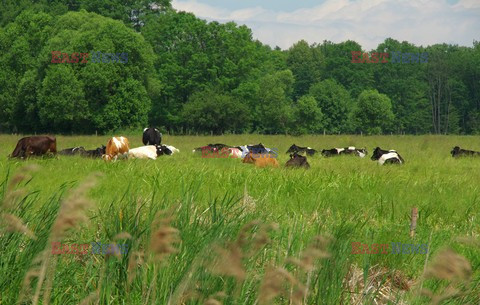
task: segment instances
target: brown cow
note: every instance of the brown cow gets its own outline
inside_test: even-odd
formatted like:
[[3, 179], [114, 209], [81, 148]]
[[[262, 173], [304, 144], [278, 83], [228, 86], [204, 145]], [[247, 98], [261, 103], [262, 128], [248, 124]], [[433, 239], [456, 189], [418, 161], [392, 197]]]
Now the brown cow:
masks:
[[107, 161], [112, 160], [116, 160], [119, 156], [128, 155], [129, 147], [129, 142], [127, 138], [122, 136], [120, 137], [114, 137], [109, 140], [106, 147], [106, 151], [105, 155], [102, 156], [102, 160], [103, 159]]
[[310, 168], [310, 166], [305, 156], [298, 155], [297, 153], [293, 153], [295, 154], [290, 154], [290, 160], [286, 162], [285, 166], [288, 167], [303, 167], [306, 169]]
[[253, 154], [251, 151], [241, 162], [246, 163], [255, 164], [256, 167], [265, 167], [269, 166], [278, 167], [279, 165], [277, 159], [273, 157], [269, 154]]
[[44, 155], [48, 152], [55, 154], [57, 153], [56, 146], [56, 138], [51, 136], [33, 136], [29, 137], [25, 137], [19, 140], [14, 150], [10, 156], [12, 158], [25, 158], [33, 155], [38, 156]]

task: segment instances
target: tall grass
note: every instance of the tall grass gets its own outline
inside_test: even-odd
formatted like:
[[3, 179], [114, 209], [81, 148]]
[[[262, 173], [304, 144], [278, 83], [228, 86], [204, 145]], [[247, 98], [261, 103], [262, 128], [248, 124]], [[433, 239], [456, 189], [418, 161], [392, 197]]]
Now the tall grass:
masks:
[[[180, 154], [155, 160], [131, 160], [112, 163], [75, 157], [70, 158], [38, 159], [21, 162], [0, 157], [0, 167], [5, 174], [1, 186], [0, 275], [0, 303], [85, 304], [417, 304], [476, 304], [480, 302], [478, 233], [480, 228], [478, 185], [480, 159], [453, 160], [448, 153], [454, 145], [480, 150], [472, 144], [473, 137], [340, 137], [226, 136], [222, 137], [166, 137], [163, 141], [180, 149]], [[292, 144], [312, 146], [317, 149], [351, 145], [397, 149], [408, 162], [403, 166], [380, 166], [367, 159], [310, 157], [311, 170], [259, 169], [231, 159], [203, 159], [192, 155], [191, 149], [211, 142], [238, 144], [262, 142], [283, 152]], [[389, 255], [373, 254], [351, 255], [351, 242], [374, 243], [429, 243], [429, 254]], [[88, 253], [84, 255], [52, 255], [50, 242], [55, 239], [65, 244], [120, 243], [128, 244], [128, 255], [115, 256]], [[106, 142], [106, 137], [58, 137], [57, 144], [60, 149], [77, 145], [92, 148]], [[409, 215], [412, 206], [419, 207], [419, 219], [415, 239], [409, 237]], [[5, 156], [13, 150], [16, 138], [0, 135], [0, 155]], [[94, 172], [103, 173], [90, 191], [82, 186]], [[40, 167], [35, 173], [27, 173], [20, 167], [35, 163]], [[141, 145], [140, 139], [130, 138], [133, 147]], [[288, 156], [280, 154], [280, 164], [284, 163]]]

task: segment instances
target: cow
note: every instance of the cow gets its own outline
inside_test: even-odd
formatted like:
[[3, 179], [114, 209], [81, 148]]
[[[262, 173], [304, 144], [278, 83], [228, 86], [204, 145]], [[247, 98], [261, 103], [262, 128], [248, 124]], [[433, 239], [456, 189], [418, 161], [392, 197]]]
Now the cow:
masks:
[[310, 156], [312, 156], [317, 152], [316, 150], [311, 148], [312, 147], [301, 147], [294, 144], [287, 150], [286, 154], [287, 153], [294, 154], [301, 154], [305, 153]]
[[228, 149], [229, 153], [229, 157], [232, 158], [239, 158], [243, 157], [244, 153], [243, 152], [240, 148], [236, 147], [233, 147]]
[[74, 155], [82, 155], [86, 153], [86, 151], [84, 147], [82, 146], [78, 146], [80, 147], [76, 147], [64, 149], [58, 152], [59, 155], [73, 156]]
[[371, 160], [376, 161], [381, 165], [386, 164], [402, 164], [405, 162], [403, 158], [394, 150], [389, 150], [387, 151], [382, 149], [378, 147], [376, 147], [371, 158]]
[[352, 155], [352, 154], [360, 157], [363, 158], [367, 155], [368, 152], [367, 151], [365, 148], [361, 148], [361, 149], [351, 146], [344, 149], [341, 154], [343, 154]]
[[56, 138], [51, 136], [32, 136], [30, 137], [25, 137], [19, 140], [14, 150], [10, 156], [12, 158], [26, 158], [32, 156], [32, 155], [39, 156], [46, 154], [48, 152], [56, 154]]
[[96, 158], [100, 158], [104, 155], [106, 154], [106, 146], [104, 145], [100, 145], [102, 146], [93, 150], [87, 150], [83, 153], [80, 155], [84, 157]]
[[175, 153], [179, 153], [181, 151], [173, 146], [169, 145], [164, 144], [166, 145], [161, 145], [164, 146], [169, 150], [171, 151], [171, 154], [168, 155], [170, 155]]
[[127, 154], [129, 150], [129, 142], [127, 138], [122, 136], [120, 137], [113, 137], [107, 142], [106, 151], [106, 152], [102, 157], [105, 161], [114, 160], [115, 160], [119, 157], [124, 157], [122, 156], [128, 155]]
[[225, 144], [217, 143], [215, 144], [209, 144], [205, 146], [195, 148], [193, 151], [194, 153], [205, 152], [217, 152], [223, 150], [229, 150], [227, 149], [232, 148], [234, 147]]
[[156, 128], [150, 127], [144, 129], [143, 134], [142, 141], [144, 145], [160, 145], [162, 140], [162, 135], [158, 129]]
[[480, 152], [469, 150], [462, 149], [458, 146], [456, 146], [452, 149], [451, 153], [452, 157], [456, 158], [461, 157], [473, 157], [480, 156]]
[[149, 146], [144, 146], [131, 149], [128, 152], [128, 158], [131, 159], [149, 159], [156, 160], [157, 157], [165, 154], [170, 155], [173, 153], [165, 146], [163, 145], [147, 145]]
[[269, 166], [278, 167], [279, 165], [277, 159], [269, 155], [264, 154], [260, 154], [260, 156], [259, 157], [255, 157], [255, 155], [251, 152], [249, 152], [242, 161], [242, 163], [253, 164], [257, 167], [265, 167]]
[[286, 162], [285, 166], [288, 167], [304, 167], [305, 169], [309, 169], [310, 167], [310, 166], [307, 160], [307, 157], [299, 155], [300, 154], [294, 153], [292, 154], [290, 154], [290, 160]]
[[326, 149], [322, 150], [321, 154], [325, 157], [329, 157], [341, 155], [354, 155], [358, 156], [362, 158], [366, 156], [367, 152], [366, 148], [358, 149], [352, 146], [344, 148], [334, 148], [326, 150]]

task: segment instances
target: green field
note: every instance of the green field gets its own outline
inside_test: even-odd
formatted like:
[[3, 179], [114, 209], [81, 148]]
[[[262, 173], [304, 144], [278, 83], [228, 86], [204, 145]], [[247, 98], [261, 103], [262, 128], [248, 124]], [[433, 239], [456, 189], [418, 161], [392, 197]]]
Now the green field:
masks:
[[[27, 161], [7, 160], [20, 136], [0, 135], [0, 194], [4, 199], [0, 216], [0, 304], [135, 304], [480, 304], [480, 239], [480, 158], [453, 159], [449, 153], [453, 146], [480, 151], [478, 136], [305, 136], [301, 137], [256, 135], [200, 136], [164, 136], [163, 142], [181, 149], [179, 154], [160, 157], [156, 160], [126, 160], [108, 163], [79, 157], [63, 157], [32, 159]], [[193, 148], [215, 142], [236, 145], [260, 143], [280, 151], [280, 168], [258, 169], [237, 159], [204, 159], [192, 153]], [[309, 157], [310, 170], [283, 168], [288, 156], [285, 152], [292, 143], [317, 149], [351, 146], [366, 147], [369, 153], [366, 158], [351, 157], [325, 158], [320, 156]], [[128, 243], [128, 255], [76, 254], [51, 255], [51, 241], [59, 241], [64, 244], [117, 243]], [[429, 244], [428, 254], [352, 254], [351, 242], [367, 244], [390, 244], [394, 242], [409, 244]], [[80, 145], [90, 150], [106, 143], [109, 136], [57, 136], [57, 150]], [[381, 166], [369, 159], [375, 146], [385, 149], [396, 149], [407, 162], [402, 166]], [[25, 173], [23, 166], [37, 164], [38, 169], [8, 191], [8, 183], [16, 174]], [[11, 214], [19, 217], [34, 234], [33, 238], [12, 229]], [[419, 214], [415, 238], [409, 237], [411, 207], [418, 207]], [[141, 145], [141, 132], [127, 135], [133, 148]], [[87, 193], [91, 205], [82, 195], [84, 181], [95, 183]], [[122, 232], [128, 232], [131, 238], [116, 241], [113, 237]], [[93, 181], [92, 173], [102, 174]], [[62, 203], [65, 209], [56, 217]], [[11, 193], [22, 188], [24, 193]]]

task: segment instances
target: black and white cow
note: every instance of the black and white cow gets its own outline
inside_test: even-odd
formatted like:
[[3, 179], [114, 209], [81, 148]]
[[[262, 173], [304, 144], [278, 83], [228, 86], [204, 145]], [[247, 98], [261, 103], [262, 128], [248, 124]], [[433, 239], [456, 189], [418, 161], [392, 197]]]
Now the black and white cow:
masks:
[[394, 150], [382, 150], [381, 148], [377, 147], [376, 147], [371, 158], [371, 160], [376, 161], [381, 165], [386, 164], [402, 164], [405, 162], [403, 158]]
[[301, 154], [305, 153], [310, 156], [312, 156], [317, 152], [316, 150], [311, 148], [312, 147], [301, 147], [294, 144], [287, 150], [286, 154], [287, 153], [294, 154]]
[[480, 152], [469, 150], [462, 149], [458, 146], [456, 146], [451, 150], [452, 157], [456, 158], [461, 157], [469, 157], [480, 156]]
[[86, 153], [86, 150], [81, 146], [77, 147], [76, 147], [64, 149], [58, 152], [59, 155], [65, 155], [69, 156], [78, 155], [82, 155]]
[[334, 148], [326, 150], [322, 150], [322, 155], [325, 157], [329, 157], [341, 155], [354, 155], [358, 156], [362, 158], [366, 156], [367, 152], [366, 148], [358, 149], [352, 146], [344, 148]]
[[165, 145], [150, 145], [146, 146], [143, 146], [131, 149], [128, 152], [128, 158], [131, 159], [149, 159], [156, 160], [157, 157], [163, 155], [171, 155], [172, 151], [168, 149]]
[[162, 140], [162, 135], [158, 129], [156, 128], [150, 127], [144, 129], [143, 134], [142, 141], [144, 145], [160, 145]]

